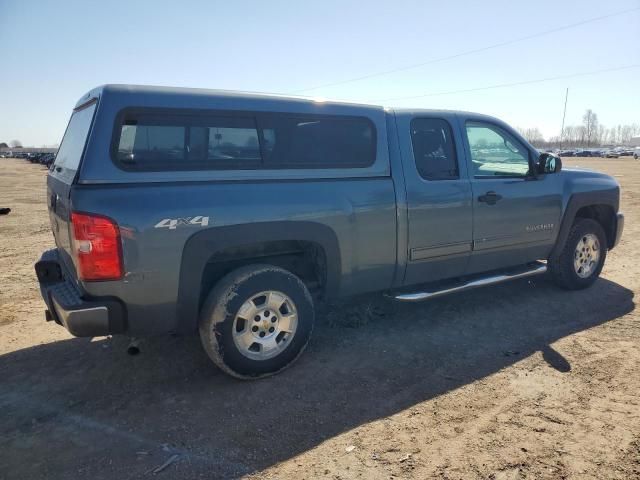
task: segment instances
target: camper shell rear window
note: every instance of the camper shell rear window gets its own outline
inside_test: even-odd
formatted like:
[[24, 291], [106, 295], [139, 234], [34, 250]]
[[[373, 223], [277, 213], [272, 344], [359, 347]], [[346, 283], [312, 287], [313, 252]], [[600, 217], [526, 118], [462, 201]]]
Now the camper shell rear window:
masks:
[[97, 103], [95, 99], [75, 109], [71, 117], [54, 161], [53, 170], [58, 177], [66, 183], [72, 182], [79, 167], [81, 159], [83, 155], [87, 140], [91, 127]]

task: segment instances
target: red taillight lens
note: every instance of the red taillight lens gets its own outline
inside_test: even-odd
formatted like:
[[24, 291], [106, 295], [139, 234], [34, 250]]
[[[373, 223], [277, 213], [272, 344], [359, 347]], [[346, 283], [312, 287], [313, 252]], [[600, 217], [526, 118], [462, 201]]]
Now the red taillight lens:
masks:
[[104, 280], [116, 280], [123, 276], [121, 245], [119, 229], [116, 223], [107, 218], [90, 214], [72, 213], [71, 217], [73, 233], [72, 241], [79, 278], [87, 281]]

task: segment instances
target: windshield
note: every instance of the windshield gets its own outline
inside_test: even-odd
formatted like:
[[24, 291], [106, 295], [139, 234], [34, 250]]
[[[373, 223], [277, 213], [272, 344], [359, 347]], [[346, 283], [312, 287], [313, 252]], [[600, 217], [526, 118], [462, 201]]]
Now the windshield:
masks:
[[75, 111], [72, 115], [55, 159], [54, 168], [57, 176], [67, 183], [71, 183], [79, 166], [89, 130], [92, 122], [93, 116], [96, 106], [96, 101], [89, 104], [80, 110]]

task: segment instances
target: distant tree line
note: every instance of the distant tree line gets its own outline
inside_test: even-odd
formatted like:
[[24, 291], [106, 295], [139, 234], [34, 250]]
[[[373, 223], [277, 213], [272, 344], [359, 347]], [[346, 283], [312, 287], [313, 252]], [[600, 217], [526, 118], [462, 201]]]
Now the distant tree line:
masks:
[[621, 124], [611, 128], [608, 128], [598, 122], [597, 114], [588, 108], [583, 116], [581, 125], [573, 125], [565, 126], [561, 136], [555, 136], [546, 140], [538, 128], [518, 128], [519, 132], [531, 143], [536, 147], [545, 148], [553, 148], [557, 147], [570, 148], [580, 147], [584, 148], [595, 147], [600, 147], [606, 145], [625, 145], [629, 144], [632, 137], [640, 135], [640, 125], [636, 124]]
[[4, 142], [0, 142], [0, 148], [21, 148], [23, 147], [22, 143], [18, 140], [13, 140], [8, 143]]

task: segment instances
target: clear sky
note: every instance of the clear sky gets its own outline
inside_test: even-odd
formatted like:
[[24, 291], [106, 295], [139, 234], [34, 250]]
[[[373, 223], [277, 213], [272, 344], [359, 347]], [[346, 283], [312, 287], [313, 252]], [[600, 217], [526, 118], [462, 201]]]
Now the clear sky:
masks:
[[640, 123], [640, 67], [492, 89], [443, 94], [447, 92], [528, 81], [640, 64], [640, 0], [539, 0], [532, 2], [492, 0], [479, 1], [357, 1], [316, 0], [294, 1], [189, 1], [0, 0], [0, 141], [20, 140], [26, 145], [38, 146], [59, 143], [76, 99], [92, 87], [107, 83], [131, 83], [287, 93], [417, 64], [519, 39], [601, 16], [636, 8], [632, 11], [530, 39], [397, 72], [302, 92], [306, 95], [404, 107], [463, 109], [496, 115], [514, 126], [539, 128], [547, 136], [559, 134], [566, 86], [570, 88], [566, 124], [579, 124], [585, 108], [593, 108], [602, 124]]

